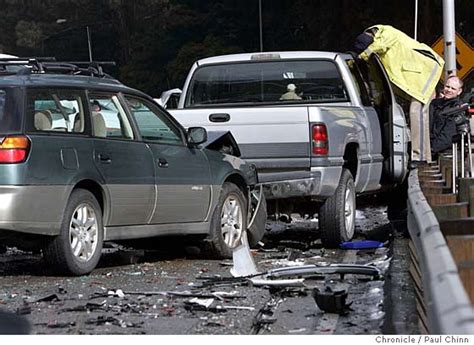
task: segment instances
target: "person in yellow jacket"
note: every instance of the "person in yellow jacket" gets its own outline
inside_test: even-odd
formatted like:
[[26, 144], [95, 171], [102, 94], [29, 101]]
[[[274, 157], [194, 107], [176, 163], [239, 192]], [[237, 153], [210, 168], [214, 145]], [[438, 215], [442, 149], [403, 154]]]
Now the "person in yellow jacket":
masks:
[[378, 55], [392, 83], [400, 90], [410, 97], [411, 101], [410, 108], [410, 121], [412, 148], [411, 158], [413, 165], [431, 161], [431, 157], [429, 125], [429, 104], [434, 95], [435, 88], [441, 76], [444, 65], [444, 60], [428, 46], [413, 39], [401, 31], [389, 25], [373, 25], [356, 38], [355, 47], [356, 51], [363, 60], [367, 61], [372, 53]]

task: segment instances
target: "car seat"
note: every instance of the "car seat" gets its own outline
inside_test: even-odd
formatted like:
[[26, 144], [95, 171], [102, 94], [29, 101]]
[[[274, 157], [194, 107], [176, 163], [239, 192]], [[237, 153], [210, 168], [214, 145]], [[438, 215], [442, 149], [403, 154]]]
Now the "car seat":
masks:
[[99, 137], [107, 137], [107, 130], [106, 126], [105, 121], [101, 113], [97, 112], [92, 112], [92, 120], [93, 126], [94, 136]]
[[36, 112], [34, 116], [34, 125], [36, 130], [43, 131], [48, 131], [52, 129], [52, 115], [50, 111], [48, 110], [42, 110], [37, 112]]

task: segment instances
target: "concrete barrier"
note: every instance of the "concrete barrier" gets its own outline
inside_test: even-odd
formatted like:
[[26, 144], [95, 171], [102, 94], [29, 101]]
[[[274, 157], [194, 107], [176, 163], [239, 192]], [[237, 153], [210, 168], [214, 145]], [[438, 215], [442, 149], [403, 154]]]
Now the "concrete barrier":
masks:
[[460, 278], [457, 267], [440, 228], [439, 222], [421, 190], [417, 169], [410, 171], [409, 179], [408, 202], [408, 215], [407, 222], [410, 235], [414, 245], [418, 262], [420, 269], [422, 286], [423, 306], [426, 311], [426, 319], [427, 331], [431, 334], [474, 334], [474, 308]]

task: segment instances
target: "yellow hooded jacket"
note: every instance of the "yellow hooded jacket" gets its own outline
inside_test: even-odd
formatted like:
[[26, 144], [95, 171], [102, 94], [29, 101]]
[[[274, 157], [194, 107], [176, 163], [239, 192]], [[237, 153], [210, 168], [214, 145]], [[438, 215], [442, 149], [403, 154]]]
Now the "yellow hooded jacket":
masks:
[[412, 97], [424, 104], [428, 102], [441, 76], [444, 65], [444, 60], [428, 46], [413, 39], [404, 33], [388, 25], [376, 25], [366, 29], [368, 30], [375, 28], [379, 30], [375, 33], [373, 43], [364, 51], [358, 56], [367, 61], [371, 53], [376, 53], [380, 58], [392, 83]]

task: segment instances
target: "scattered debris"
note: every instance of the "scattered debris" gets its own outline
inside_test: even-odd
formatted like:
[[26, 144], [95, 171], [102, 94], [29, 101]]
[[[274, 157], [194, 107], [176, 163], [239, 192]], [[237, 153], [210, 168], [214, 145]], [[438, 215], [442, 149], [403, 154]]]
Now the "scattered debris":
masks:
[[227, 309], [222, 306], [219, 305], [214, 307], [207, 307], [203, 305], [198, 303], [194, 303], [189, 301], [184, 301], [184, 306], [185, 310], [192, 312], [199, 311], [204, 311], [216, 313], [220, 313], [227, 312]]
[[233, 277], [243, 277], [258, 274], [258, 270], [256, 265], [253, 259], [248, 242], [246, 232], [243, 232], [241, 238], [241, 244], [232, 250], [233, 262], [233, 266], [230, 271]]
[[56, 295], [58, 294], [52, 294], [45, 296], [37, 298], [38, 299], [28, 299], [27, 302], [29, 303], [46, 302], [60, 301], [61, 299]]
[[252, 334], [256, 334], [260, 333], [262, 329], [264, 330], [268, 328], [269, 326], [277, 321], [277, 319], [273, 318], [274, 312], [273, 310], [277, 308], [279, 304], [284, 300], [280, 299], [276, 299], [272, 297], [262, 308], [258, 311], [253, 320], [251, 331]]
[[300, 276], [298, 277], [308, 276], [334, 274], [340, 274], [343, 280], [345, 274], [357, 274], [370, 276], [376, 279], [380, 278], [381, 274], [380, 270], [377, 268], [372, 266], [355, 264], [332, 264], [325, 266], [316, 265], [312, 264], [313, 265], [304, 265], [300, 267], [288, 267], [273, 269], [263, 274], [268, 278], [278, 278], [292, 276]]
[[312, 293], [316, 303], [320, 310], [329, 313], [336, 313], [341, 315], [345, 315], [351, 310], [349, 306], [353, 303], [346, 304], [346, 299], [348, 294], [346, 289], [333, 291], [330, 287], [331, 286], [327, 286], [322, 292], [318, 288], [314, 288]]
[[70, 322], [62, 322], [55, 320], [47, 323], [46, 326], [49, 328], [66, 328], [75, 326], [76, 324], [74, 321]]
[[96, 310], [105, 310], [106, 308], [106, 301], [104, 300], [103, 302], [99, 303], [93, 303], [89, 302], [84, 305], [79, 305], [75, 307], [67, 308], [60, 310], [63, 312], [88, 312]]
[[297, 329], [293, 329], [288, 331], [288, 333], [292, 334], [305, 332], [308, 329], [304, 328], [301, 328]]
[[369, 240], [360, 240], [362, 241], [358, 241], [344, 242], [339, 245], [343, 249], [370, 249], [379, 248], [384, 246], [384, 243], [379, 241]]
[[224, 327], [228, 326], [223, 322], [215, 321], [207, 321], [205, 325], [207, 326], [216, 327]]
[[154, 291], [138, 292], [128, 291], [124, 294], [137, 295], [143, 295], [147, 296], [156, 295], [168, 296], [181, 297], [185, 297], [185, 298], [189, 297], [206, 298], [216, 298], [220, 299], [225, 298], [246, 298], [245, 296], [239, 295], [235, 293], [220, 292], [202, 293], [195, 293], [188, 291], [179, 292], [177, 291]]
[[244, 306], [235, 306], [223, 305], [223, 308], [230, 310], [230, 309], [239, 310], [248, 310], [252, 311], [256, 309], [254, 307]]
[[213, 304], [214, 300], [213, 298], [201, 299], [196, 297], [191, 299], [187, 302], [190, 303], [196, 304], [206, 307], [204, 308], [208, 308]]
[[252, 285], [255, 286], [270, 286], [291, 287], [303, 287], [305, 286], [303, 278], [299, 279], [279, 279], [275, 280], [271, 279], [261, 279], [254, 278], [250, 279]]
[[24, 302], [22, 306], [18, 307], [16, 310], [16, 314], [18, 315], [22, 315], [31, 314], [32, 310], [31, 306], [26, 302]]
[[109, 324], [118, 326], [124, 328], [140, 328], [143, 323], [143, 322], [136, 323], [130, 322], [125, 321], [111, 316], [99, 316], [96, 318], [91, 318], [85, 321], [85, 324], [94, 325], [98, 325], [96, 326], [102, 325]]
[[120, 289], [116, 289], [118, 290], [112, 290], [108, 291], [108, 296], [111, 296], [120, 298], [124, 298], [125, 296], [124, 292]]

